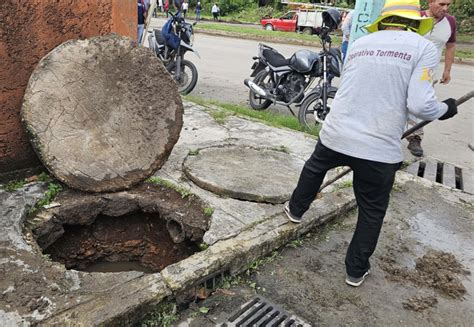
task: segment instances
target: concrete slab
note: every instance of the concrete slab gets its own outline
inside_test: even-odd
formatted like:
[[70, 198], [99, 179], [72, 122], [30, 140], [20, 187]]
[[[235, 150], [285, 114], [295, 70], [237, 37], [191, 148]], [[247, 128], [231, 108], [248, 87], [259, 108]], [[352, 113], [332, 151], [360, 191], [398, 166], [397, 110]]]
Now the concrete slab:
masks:
[[[297, 236], [354, 207], [355, 201], [350, 188], [344, 189], [336, 193], [327, 193], [311, 208], [302, 224], [296, 225], [289, 223], [282, 211], [283, 204], [257, 203], [222, 197], [199, 187], [186, 178], [182, 168], [183, 162], [190, 151], [213, 146], [242, 146], [261, 148], [285, 148], [296, 160], [305, 160], [313, 150], [316, 140], [301, 133], [283, 129], [277, 129], [256, 121], [233, 116], [217, 121], [213, 118], [216, 108], [205, 108], [185, 102], [184, 125], [181, 135], [168, 160], [156, 176], [173, 182], [197, 195], [215, 209], [209, 230], [203, 236], [209, 248], [166, 268], [159, 273], [147, 274], [139, 272], [105, 273], [92, 273], [70, 270], [42, 255], [31, 236], [22, 234], [23, 221], [27, 218], [28, 209], [46, 192], [45, 184], [30, 184], [14, 193], [0, 192], [1, 205], [0, 234], [0, 274], [5, 277], [0, 280], [0, 325], [12, 324], [23, 325], [40, 323], [51, 324], [113, 325], [119, 321], [130, 322], [139, 318], [145, 309], [169, 296], [174, 296], [220, 269], [227, 269], [233, 273], [241, 272], [255, 259], [268, 253]], [[134, 192], [119, 192], [110, 201], [110, 213], [118, 214], [124, 208], [116, 203], [121, 199], [130, 200]], [[268, 184], [279, 177], [271, 170], [268, 174]], [[44, 217], [38, 219], [54, 219], [54, 217]]]

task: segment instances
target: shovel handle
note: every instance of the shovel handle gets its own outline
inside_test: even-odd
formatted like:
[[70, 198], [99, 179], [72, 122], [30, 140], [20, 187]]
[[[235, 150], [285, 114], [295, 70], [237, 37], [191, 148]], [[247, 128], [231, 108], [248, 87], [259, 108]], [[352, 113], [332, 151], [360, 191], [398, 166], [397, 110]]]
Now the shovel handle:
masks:
[[[341, 178], [353, 170], [349, 168], [348, 168], [343, 171], [331, 179], [326, 182], [322, 184], [318, 192], [320, 192], [325, 188]], [[402, 139], [413, 133], [415, 131], [423, 127], [431, 122], [432, 121], [424, 121], [409, 129], [402, 135]], [[456, 105], [458, 106], [462, 104], [470, 99], [474, 97], [474, 90], [471, 90], [471, 91], [456, 100]]]

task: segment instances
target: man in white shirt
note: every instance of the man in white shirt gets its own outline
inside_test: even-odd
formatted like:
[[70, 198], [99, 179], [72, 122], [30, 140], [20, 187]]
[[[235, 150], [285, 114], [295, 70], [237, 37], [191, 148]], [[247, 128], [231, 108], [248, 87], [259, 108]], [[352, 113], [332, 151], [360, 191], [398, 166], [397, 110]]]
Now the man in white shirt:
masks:
[[[427, 39], [433, 42], [437, 49], [440, 58], [441, 58], [443, 49], [446, 49], [445, 56], [444, 70], [441, 72], [438, 66], [436, 70], [435, 68], [433, 80], [438, 81], [442, 84], [448, 84], [451, 79], [451, 68], [454, 61], [455, 53], [456, 31], [456, 22], [453, 16], [448, 15], [448, 10], [452, 0], [428, 0], [429, 9], [423, 12], [421, 16], [434, 17], [434, 26], [431, 31], [424, 35]], [[406, 139], [409, 141], [408, 148], [414, 156], [423, 156], [423, 150], [421, 146], [421, 142], [424, 134], [422, 129], [420, 129]], [[422, 121], [409, 114], [408, 127], [409, 128], [421, 122]]]
[[454, 98], [437, 102], [431, 79], [432, 73], [439, 61], [437, 50], [434, 45], [422, 36], [433, 27], [433, 19], [420, 16], [419, 0], [387, 0], [379, 18], [365, 29], [371, 33], [354, 41], [347, 55], [340, 86], [321, 131], [319, 140], [313, 153], [304, 165], [297, 186], [284, 210], [291, 222], [299, 223], [315, 198], [327, 171], [338, 166], [350, 166], [353, 171], [353, 186], [358, 208], [358, 222], [346, 255], [346, 284], [357, 287], [361, 285], [369, 273], [370, 265], [369, 259], [376, 247], [396, 173], [403, 159], [401, 139], [406, 123], [408, 112], [424, 120], [447, 119], [458, 113]]

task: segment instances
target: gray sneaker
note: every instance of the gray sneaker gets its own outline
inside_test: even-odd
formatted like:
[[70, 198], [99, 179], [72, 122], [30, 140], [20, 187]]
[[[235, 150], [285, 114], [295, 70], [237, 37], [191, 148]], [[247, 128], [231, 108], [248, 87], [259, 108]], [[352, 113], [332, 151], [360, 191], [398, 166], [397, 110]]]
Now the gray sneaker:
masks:
[[284, 211], [286, 214], [289, 220], [293, 222], [294, 223], [301, 223], [302, 219], [302, 217], [298, 217], [292, 214], [289, 207], [289, 203], [287, 203], [284, 207]]
[[361, 277], [357, 278], [346, 275], [346, 279], [345, 280], [346, 284], [347, 284], [354, 287], [359, 287], [365, 280], [368, 276], [370, 272], [370, 270], [369, 270]]

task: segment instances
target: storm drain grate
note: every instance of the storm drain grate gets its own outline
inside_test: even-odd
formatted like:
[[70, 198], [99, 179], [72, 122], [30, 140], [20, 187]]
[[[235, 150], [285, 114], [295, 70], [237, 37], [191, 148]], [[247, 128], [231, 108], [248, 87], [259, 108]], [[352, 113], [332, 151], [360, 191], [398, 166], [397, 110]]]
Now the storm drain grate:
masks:
[[429, 180], [435, 182], [470, 193], [474, 193], [472, 177], [473, 176], [472, 171], [458, 167], [448, 163], [442, 162], [435, 160], [430, 159], [426, 160], [421, 160], [415, 162], [405, 169], [409, 173]]
[[257, 326], [265, 327], [278, 326], [305, 327], [312, 326], [296, 316], [290, 314], [262, 297], [258, 296], [245, 304], [238, 310], [224, 323], [218, 326], [225, 327], [236, 327]]

